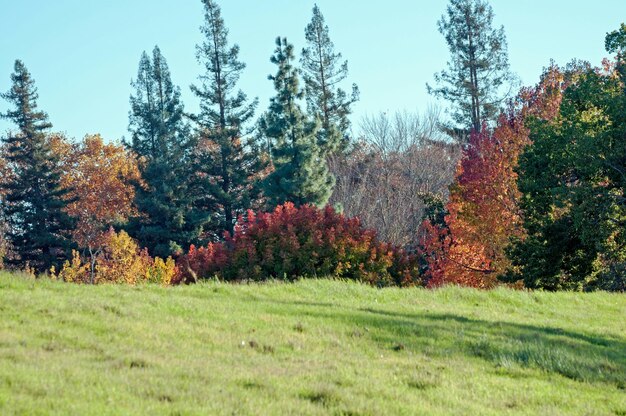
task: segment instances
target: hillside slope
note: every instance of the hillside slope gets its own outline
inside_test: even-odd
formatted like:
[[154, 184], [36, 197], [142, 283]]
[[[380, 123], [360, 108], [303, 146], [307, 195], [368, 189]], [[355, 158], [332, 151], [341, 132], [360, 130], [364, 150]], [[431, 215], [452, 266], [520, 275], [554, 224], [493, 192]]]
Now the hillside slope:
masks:
[[232, 286], [215, 283], [179, 288], [106, 286], [92, 287], [26, 279], [0, 274], [0, 414], [81, 414], [115, 415], [122, 414], [312, 414], [374, 415], [389, 414], [475, 414], [626, 415], [626, 296], [617, 294], [531, 293], [500, 290], [485, 292], [455, 288], [434, 291], [389, 289], [379, 290], [357, 284], [319, 280], [286, 285], [278, 284]]

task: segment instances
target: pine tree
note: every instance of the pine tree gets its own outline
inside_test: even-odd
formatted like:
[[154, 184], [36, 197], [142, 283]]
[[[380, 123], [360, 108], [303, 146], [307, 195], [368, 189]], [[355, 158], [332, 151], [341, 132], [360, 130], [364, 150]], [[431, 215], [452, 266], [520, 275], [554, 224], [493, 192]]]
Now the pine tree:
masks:
[[132, 134], [132, 140], [129, 146], [140, 158], [140, 167], [143, 183], [135, 183], [136, 193], [135, 201], [139, 214], [129, 222], [128, 227], [130, 234], [149, 250], [151, 254], [164, 257], [176, 254], [193, 243], [197, 243], [208, 220], [208, 215], [195, 209], [197, 203], [192, 166], [192, 154], [194, 146], [189, 127], [184, 117], [184, 107], [180, 99], [180, 89], [173, 85], [167, 64], [158, 47], [154, 48], [152, 60], [144, 51], [140, 61], [137, 79], [131, 83], [135, 90], [135, 95], [130, 98], [131, 108], [129, 130]]
[[67, 256], [71, 247], [70, 232], [74, 222], [64, 211], [66, 204], [64, 197], [68, 191], [62, 188], [58, 159], [52, 152], [46, 133], [52, 126], [46, 113], [37, 109], [38, 94], [31, 75], [23, 63], [17, 60], [11, 77], [13, 84], [11, 90], [1, 96], [15, 106], [14, 108], [1, 116], [12, 121], [18, 126], [18, 132], [9, 134], [4, 140], [7, 146], [7, 161], [12, 172], [11, 179], [6, 186], [6, 202], [5, 213], [9, 227], [8, 238], [14, 254], [8, 262], [15, 266], [31, 268], [40, 273], [46, 271], [52, 266], [58, 267]]
[[310, 120], [302, 111], [297, 101], [304, 96], [299, 86], [299, 70], [293, 65], [294, 57], [293, 45], [289, 44], [285, 38], [276, 40], [277, 47], [271, 61], [278, 66], [277, 75], [268, 77], [274, 82], [277, 95], [271, 99], [269, 110], [260, 120], [261, 133], [271, 141], [271, 156], [275, 170], [266, 179], [264, 185], [265, 194], [271, 207], [287, 202], [292, 202], [297, 206], [308, 204], [322, 206], [327, 203], [334, 185], [334, 179], [328, 170], [323, 154], [317, 143], [317, 134], [319, 130], [319, 123]]
[[435, 75], [436, 88], [428, 87], [429, 93], [449, 101], [453, 107], [452, 118], [461, 128], [480, 133], [483, 123], [495, 122], [505, 100], [513, 95], [518, 84], [509, 67], [506, 36], [503, 27], [493, 29], [493, 10], [486, 0], [450, 0], [447, 10], [447, 15], [442, 16], [438, 24], [439, 31], [444, 36], [451, 54], [447, 69]]
[[357, 86], [353, 83], [351, 96], [338, 87], [340, 83], [345, 80], [348, 74], [348, 61], [342, 61], [342, 55], [335, 52], [334, 45], [329, 36], [329, 29], [319, 8], [316, 4], [313, 9], [313, 16], [305, 31], [307, 46], [302, 52], [301, 62], [303, 70], [303, 78], [305, 85], [305, 94], [309, 113], [316, 115], [321, 121], [321, 128], [318, 135], [318, 141], [323, 150], [330, 154], [347, 148], [350, 125], [349, 116], [351, 112], [351, 106], [359, 99], [359, 91]]
[[205, 73], [199, 78], [201, 82], [199, 86], [192, 86], [192, 90], [200, 99], [201, 113], [195, 118], [198, 126], [198, 134], [201, 139], [203, 152], [200, 157], [199, 170], [206, 174], [206, 202], [211, 206], [216, 206], [219, 213], [217, 222], [213, 227], [217, 234], [227, 230], [232, 235], [237, 218], [259, 201], [260, 196], [257, 182], [260, 173], [265, 167], [258, 149], [256, 138], [251, 136], [246, 138], [245, 125], [252, 119], [258, 100], [249, 101], [244, 93], [236, 87], [245, 64], [238, 60], [239, 49], [237, 45], [230, 46], [228, 42], [228, 30], [225, 26], [219, 6], [212, 0], [203, 0], [205, 11], [205, 23], [201, 30], [205, 37], [205, 41], [197, 47], [197, 60], [205, 67]]

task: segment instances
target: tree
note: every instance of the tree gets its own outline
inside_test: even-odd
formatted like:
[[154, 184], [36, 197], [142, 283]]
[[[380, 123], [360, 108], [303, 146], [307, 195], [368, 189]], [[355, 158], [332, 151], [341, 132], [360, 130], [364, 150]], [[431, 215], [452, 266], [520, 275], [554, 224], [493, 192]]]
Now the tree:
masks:
[[154, 48], [152, 61], [144, 51], [140, 61], [137, 79], [131, 83], [136, 92], [130, 99], [131, 108], [129, 130], [132, 134], [132, 141], [126, 145], [138, 156], [141, 175], [143, 182], [135, 181], [135, 203], [139, 214], [132, 218], [127, 226], [129, 233], [153, 254], [165, 257], [176, 254], [186, 247], [198, 241], [209, 219], [209, 214], [196, 208], [198, 197], [195, 188], [195, 179], [192, 162], [193, 151], [195, 145], [184, 117], [184, 107], [180, 99], [180, 89], [173, 85], [167, 64], [158, 47]]
[[522, 90], [518, 98], [519, 106], [501, 115], [494, 130], [483, 128], [481, 132], [472, 133], [470, 141], [463, 151], [454, 184], [450, 188], [450, 198], [445, 208], [444, 224], [427, 221], [422, 232], [424, 239], [422, 246], [428, 262], [427, 280], [429, 285], [458, 284], [486, 288], [496, 285], [499, 277], [510, 271], [513, 267], [507, 252], [512, 239], [522, 240], [525, 236], [520, 209], [521, 194], [518, 188], [518, 176], [516, 171], [520, 156], [531, 142], [525, 120], [531, 117], [549, 120], [556, 117], [561, 97], [563, 76], [558, 68], [552, 67], [547, 70], [538, 86]]
[[459, 146], [439, 139], [441, 135], [438, 128], [440, 114], [436, 111], [431, 111], [424, 116], [404, 112], [393, 115], [381, 114], [364, 118], [360, 124], [359, 140], [345, 157], [331, 158], [331, 169], [336, 178], [336, 185], [330, 201], [333, 206], [340, 207], [345, 215], [359, 218], [366, 227], [374, 229], [383, 241], [405, 247], [415, 243], [416, 235], [423, 220], [426, 206], [424, 195], [436, 195], [447, 198], [449, 184], [454, 180], [454, 169], [460, 153]]
[[607, 34], [605, 42], [605, 49], [610, 53], [616, 54], [616, 66], [617, 72], [622, 79], [623, 83], [626, 84], [626, 24], [622, 23], [619, 29]]
[[510, 97], [517, 84], [509, 68], [506, 36], [503, 27], [493, 29], [493, 10], [486, 0], [450, 0], [446, 15], [442, 16], [438, 23], [439, 32], [445, 37], [451, 56], [447, 69], [435, 74], [436, 87], [427, 86], [429, 93], [452, 103], [452, 119], [463, 129], [480, 132], [483, 124], [495, 121], [505, 100]]
[[511, 237], [521, 233], [521, 221], [517, 205], [519, 197], [514, 170], [521, 149], [528, 143], [528, 136], [518, 116], [514, 115], [506, 116], [502, 115], [495, 132], [485, 128], [479, 133], [473, 132], [458, 167], [456, 179], [450, 190], [450, 199], [446, 206], [445, 225], [427, 236], [431, 239], [426, 245], [429, 258], [428, 282], [431, 287], [449, 283], [485, 288], [492, 287], [497, 284], [497, 276], [505, 271], [509, 265], [505, 250]]
[[348, 76], [348, 61], [342, 61], [342, 55], [334, 51], [334, 45], [329, 36], [329, 29], [319, 8], [315, 4], [312, 19], [305, 29], [305, 36], [308, 46], [302, 50], [301, 62], [303, 70], [303, 77], [308, 111], [319, 118], [321, 122], [321, 128], [318, 134], [318, 144], [328, 155], [346, 149], [350, 125], [349, 116], [351, 112], [351, 106], [359, 99], [359, 91], [357, 85], [353, 84], [350, 96], [338, 86]]
[[123, 230], [118, 233], [112, 228], [101, 237], [101, 248], [88, 264], [84, 264], [79, 252], [73, 251], [73, 257], [71, 261], [67, 260], [58, 272], [51, 275], [66, 282], [75, 283], [104, 284], [110, 283], [135, 285], [135, 284], [148, 282], [169, 285], [175, 282], [180, 274], [174, 260], [170, 257], [164, 260], [158, 257], [153, 258], [148, 254], [147, 249], [141, 249], [133, 239]]
[[529, 125], [533, 145], [520, 157], [519, 186], [524, 195], [521, 204], [528, 237], [516, 243], [512, 251], [512, 257], [517, 270], [509, 276], [510, 280], [521, 279], [527, 287], [551, 290], [589, 290], [600, 289], [626, 291], [626, 219], [626, 146], [624, 142], [626, 135], [626, 98], [623, 81], [613, 66], [608, 72], [585, 65], [577, 65], [567, 71], [568, 85], [563, 95], [557, 117], [553, 120], [529, 119]]
[[228, 42], [228, 31], [224, 24], [219, 6], [212, 0], [203, 0], [205, 11], [205, 24], [201, 29], [206, 41], [197, 46], [197, 59], [205, 67], [205, 73], [200, 77], [201, 85], [192, 87], [193, 92], [200, 98], [201, 114], [195, 118], [198, 124], [198, 132], [202, 142], [202, 152], [199, 157], [199, 170], [206, 174], [205, 182], [207, 205], [217, 207], [219, 214], [214, 228], [218, 234], [227, 230], [232, 235], [237, 218], [252, 206], [258, 205], [260, 190], [257, 181], [266, 164], [261, 156], [255, 137], [250, 135], [244, 142], [244, 130], [246, 123], [252, 119], [258, 100], [249, 101], [244, 93], [237, 89], [237, 82], [246, 65], [238, 60], [239, 49], [237, 45], [230, 46]]
[[317, 143], [318, 123], [309, 119], [302, 111], [297, 101], [303, 97], [299, 84], [299, 70], [293, 66], [294, 57], [293, 46], [287, 42], [287, 38], [277, 38], [276, 43], [277, 47], [271, 61], [278, 66], [277, 75], [269, 77], [274, 83], [277, 95], [271, 99], [269, 110], [260, 120], [260, 129], [263, 135], [271, 140], [271, 156], [274, 170], [264, 181], [265, 195], [271, 207], [292, 201], [297, 207], [307, 204], [322, 206], [328, 202], [335, 180], [329, 172], [324, 156]]
[[71, 247], [69, 232], [72, 228], [72, 220], [64, 211], [66, 204], [64, 197], [68, 191], [61, 187], [61, 176], [58, 166], [58, 160], [52, 152], [45, 133], [53, 126], [48, 122], [47, 114], [37, 109], [38, 94], [31, 75], [23, 63], [17, 60], [11, 77], [13, 85], [9, 91], [1, 96], [15, 106], [2, 116], [16, 123], [19, 132], [9, 134], [4, 139], [7, 145], [7, 161], [13, 173], [11, 180], [6, 186], [6, 202], [5, 213], [9, 227], [8, 238], [16, 257], [9, 259], [12, 265], [30, 268], [39, 273], [47, 271], [51, 266], [58, 266], [67, 256]]
[[63, 187], [70, 190], [66, 196], [69, 202], [65, 209], [68, 214], [76, 219], [76, 225], [72, 232], [73, 239], [81, 250], [88, 255], [90, 261], [91, 283], [95, 281], [95, 263], [104, 246], [106, 232], [111, 226], [125, 224], [129, 218], [137, 213], [134, 205], [135, 191], [133, 183], [140, 183], [141, 179], [137, 161], [134, 155], [123, 146], [111, 143], [106, 145], [99, 135], [87, 136], [80, 143], [70, 143], [61, 136], [56, 135], [51, 138], [53, 150], [59, 157], [62, 170], [61, 182]]

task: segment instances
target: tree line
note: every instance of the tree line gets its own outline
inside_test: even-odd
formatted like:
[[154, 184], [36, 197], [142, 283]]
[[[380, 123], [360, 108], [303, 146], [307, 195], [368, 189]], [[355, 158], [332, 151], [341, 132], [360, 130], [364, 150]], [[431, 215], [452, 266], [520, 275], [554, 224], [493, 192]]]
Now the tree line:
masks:
[[[97, 134], [77, 143], [52, 132], [46, 113], [38, 109], [35, 82], [22, 61], [16, 61], [10, 90], [1, 96], [14, 107], [3, 115], [17, 126], [4, 137], [1, 162], [2, 252], [6, 265], [39, 273], [63, 269], [66, 280], [75, 280], [69, 271], [83, 267], [94, 283], [97, 268], [123, 272], [114, 258], [137, 258], [125, 270], [141, 270], [145, 276], [164, 276], [171, 282], [175, 267], [187, 268], [180, 274], [197, 275], [190, 267], [189, 247], [206, 247], [213, 257], [218, 243], [223, 256], [232, 241], [245, 241], [246, 252], [275, 239], [261, 233], [257, 243], [242, 234], [242, 224], [254, 225], [255, 212], [272, 212], [278, 206], [287, 206], [283, 212], [330, 205], [377, 232], [377, 238], [393, 245], [388, 272], [404, 284], [461, 284], [487, 288], [504, 283], [536, 288], [624, 290], [623, 185], [625, 159], [621, 155], [624, 140], [625, 62], [626, 27], [607, 35], [606, 50], [617, 55], [599, 68], [577, 61], [565, 68], [551, 64], [535, 87], [522, 87], [510, 69], [504, 27], [493, 27], [494, 12], [486, 0], [451, 0], [438, 25], [450, 51], [450, 61], [426, 89], [451, 105], [448, 119], [435, 109], [422, 116], [406, 113], [365, 117], [358, 136], [353, 135], [349, 115], [360, 94], [357, 85], [342, 89], [348, 75], [348, 62], [336, 51], [322, 13], [316, 5], [305, 31], [306, 44], [298, 58], [293, 44], [278, 36], [271, 60], [277, 71], [268, 77], [276, 90], [268, 108], [256, 117], [258, 104], [237, 87], [244, 67], [215, 0], [204, 0], [203, 42], [195, 47], [203, 71], [191, 89], [200, 101], [200, 112], [188, 114], [159, 47], [141, 56], [130, 99], [129, 141], [108, 144]], [[305, 229], [376, 252], [387, 246], [346, 227], [371, 242], [355, 243], [350, 237], [283, 220], [287, 226]], [[335, 270], [345, 270], [345, 258], [328, 254], [339, 262]], [[207, 270], [226, 261], [211, 257]], [[307, 210], [298, 221], [319, 217]]]
[[[63, 160], [63, 147], [75, 147], [51, 132], [47, 114], [37, 108], [37, 91], [32, 77], [23, 62], [16, 60], [10, 92], [2, 95], [15, 108], [2, 116], [16, 123], [17, 129], [4, 138], [4, 164], [6, 169], [3, 204], [8, 247], [6, 261], [13, 266], [30, 266], [40, 273], [63, 262], [71, 248], [89, 249], [89, 242], [71, 236], [86, 215], [102, 233], [109, 226], [121, 226], [153, 254], [164, 257], [178, 255], [190, 246], [220, 239], [225, 231], [232, 234], [237, 219], [249, 209], [270, 209], [285, 202], [323, 206], [328, 202], [334, 181], [325, 159], [347, 147], [351, 106], [358, 98], [357, 86], [348, 94], [338, 86], [348, 75], [347, 62], [334, 50], [324, 18], [316, 5], [306, 32], [306, 43], [298, 67], [293, 46], [284, 38], [278, 38], [272, 61], [277, 67], [277, 73], [269, 77], [277, 90], [269, 108], [253, 123], [258, 101], [249, 99], [237, 86], [245, 64], [239, 60], [239, 47], [231, 42], [217, 2], [204, 0], [203, 42], [196, 47], [196, 57], [204, 70], [191, 90], [200, 100], [200, 113], [188, 114], [181, 100], [180, 88], [174, 84], [165, 58], [157, 46], [150, 55], [144, 52], [140, 60], [137, 76], [132, 82], [129, 123], [130, 139], [121, 146], [106, 145], [98, 138], [88, 137], [83, 144], [96, 159], [109, 150], [125, 161], [124, 174], [115, 170], [98, 172], [134, 196], [122, 200], [114, 193], [101, 193], [94, 199], [89, 190], [95, 182], [79, 184], [65, 178], [73, 170]], [[110, 209], [108, 216], [95, 213], [103, 207]], [[73, 210], [77, 200], [86, 200], [79, 210]], [[66, 150], [72, 160], [80, 150]], [[84, 177], [79, 168], [72, 173]]]

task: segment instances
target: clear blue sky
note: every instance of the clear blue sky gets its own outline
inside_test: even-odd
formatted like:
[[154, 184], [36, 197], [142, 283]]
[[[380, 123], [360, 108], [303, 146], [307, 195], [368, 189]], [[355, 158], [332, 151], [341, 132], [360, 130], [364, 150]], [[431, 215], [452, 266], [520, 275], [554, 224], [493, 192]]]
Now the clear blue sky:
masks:
[[[48, 112], [56, 130], [77, 138], [89, 133], [101, 133], [106, 139], [116, 140], [127, 134], [130, 87], [129, 82], [135, 76], [140, 54], [158, 44], [169, 63], [174, 82], [181, 86], [187, 110], [195, 112], [198, 104], [188, 89], [202, 70], [195, 60], [195, 44], [202, 40], [198, 28], [202, 24], [203, 12], [201, 0], [0, 0], [0, 91], [8, 91], [14, 59], [22, 59], [34, 77], [40, 93], [39, 106]], [[443, 68], [449, 55], [446, 46], [435, 25], [445, 9], [448, 0], [317, 0], [330, 28], [336, 47], [350, 62], [350, 82], [356, 82], [361, 90], [361, 102], [356, 105], [353, 121], [357, 122], [362, 116], [380, 111], [423, 110], [435, 102], [426, 92], [425, 84], [432, 81], [433, 74]], [[525, 84], [535, 84], [542, 69], [553, 59], [561, 65], [576, 57], [598, 65], [606, 54], [603, 49], [605, 32], [615, 30], [626, 18], [626, 0], [578, 0], [492, 0], [496, 25], [504, 25], [508, 37], [511, 66]], [[239, 85], [251, 97], [259, 96], [259, 112], [266, 108], [273, 91], [267, 76], [276, 70], [269, 61], [277, 35], [285, 36], [301, 50], [304, 39], [304, 28], [310, 19], [314, 0], [221, 0], [223, 15], [230, 30], [230, 40], [241, 45], [241, 58], [248, 66]], [[10, 125], [0, 120], [0, 133]], [[1, 101], [0, 111], [6, 110], [7, 104]]]

